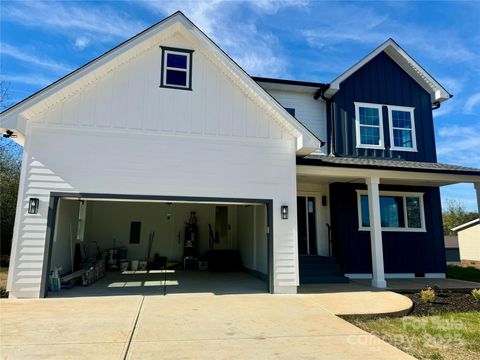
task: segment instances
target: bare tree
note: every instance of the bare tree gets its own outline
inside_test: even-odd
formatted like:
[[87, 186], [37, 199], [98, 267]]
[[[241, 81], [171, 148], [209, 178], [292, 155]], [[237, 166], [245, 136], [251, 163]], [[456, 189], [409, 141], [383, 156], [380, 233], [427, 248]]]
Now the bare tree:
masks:
[[[23, 148], [9, 138], [4, 138], [0, 133], [0, 261], [2, 265], [9, 256], [10, 252], [14, 225], [21, 164]], [[11, 105], [10, 96], [10, 84], [4, 81], [0, 81], [0, 110], [4, 110]]]
[[10, 89], [10, 84], [4, 80], [0, 80], [0, 110], [3, 110], [11, 106]]
[[451, 199], [447, 199], [444, 203], [443, 215], [444, 235], [451, 235], [455, 234], [450, 230], [453, 228], [478, 218], [478, 213], [474, 211], [467, 211], [465, 204], [460, 201]]

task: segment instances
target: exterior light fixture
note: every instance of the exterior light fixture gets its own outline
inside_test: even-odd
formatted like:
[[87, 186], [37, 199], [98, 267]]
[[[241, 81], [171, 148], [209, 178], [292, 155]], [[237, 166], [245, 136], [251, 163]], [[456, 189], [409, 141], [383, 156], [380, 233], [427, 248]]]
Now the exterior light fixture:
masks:
[[282, 205], [281, 208], [281, 219], [288, 219], [288, 206], [284, 205]]
[[37, 198], [30, 198], [29, 200], [28, 213], [31, 214], [37, 214], [38, 212], [39, 203], [39, 199]]

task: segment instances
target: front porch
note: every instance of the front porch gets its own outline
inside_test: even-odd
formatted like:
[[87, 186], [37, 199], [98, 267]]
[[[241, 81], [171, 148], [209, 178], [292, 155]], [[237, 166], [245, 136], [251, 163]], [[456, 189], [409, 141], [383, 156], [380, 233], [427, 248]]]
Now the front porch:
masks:
[[[317, 224], [330, 230], [325, 238], [329, 253], [340, 265], [345, 275], [351, 279], [363, 279], [376, 288], [387, 288], [387, 278], [393, 278], [389, 283], [394, 284], [402, 278], [417, 278], [420, 283], [425, 282], [430, 284], [445, 277], [446, 264], [439, 187], [447, 185], [461, 183], [473, 183], [476, 189], [477, 199], [480, 205], [480, 170], [436, 163], [424, 163], [396, 160], [337, 158], [329, 156], [311, 156], [297, 161], [297, 184], [299, 196], [305, 194], [311, 197], [317, 197], [326, 208], [323, 215], [317, 215]], [[299, 224], [299, 242], [301, 233]]]

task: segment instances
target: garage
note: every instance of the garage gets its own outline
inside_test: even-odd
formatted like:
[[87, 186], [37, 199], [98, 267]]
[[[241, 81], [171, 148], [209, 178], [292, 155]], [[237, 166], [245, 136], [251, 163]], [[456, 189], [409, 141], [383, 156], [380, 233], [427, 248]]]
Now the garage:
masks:
[[89, 194], [53, 194], [50, 201], [48, 242], [47, 275], [45, 279], [45, 296], [58, 297], [132, 295], [160, 295], [194, 293], [228, 294], [270, 292], [270, 277], [271, 248], [269, 231], [271, 202], [268, 200], [125, 196]]

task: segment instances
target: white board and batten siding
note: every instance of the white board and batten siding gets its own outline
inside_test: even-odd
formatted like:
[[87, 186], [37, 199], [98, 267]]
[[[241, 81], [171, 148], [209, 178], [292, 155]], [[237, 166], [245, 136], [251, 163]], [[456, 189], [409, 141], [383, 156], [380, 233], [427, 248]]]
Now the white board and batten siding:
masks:
[[[305, 87], [273, 84], [259, 82], [260, 85], [285, 108], [295, 108], [295, 117], [319, 139], [326, 142], [327, 140], [326, 102], [321, 99], [315, 100], [313, 97], [317, 89], [309, 87]], [[317, 154], [327, 155], [325, 146], [316, 151]]]
[[[188, 33], [177, 32], [167, 38], [158, 37], [155, 43], [136, 57], [116, 67], [72, 96], [58, 103], [28, 121], [16, 224], [8, 289], [13, 297], [42, 297], [41, 278], [45, 277], [44, 252], [46, 239], [48, 207], [50, 192], [70, 192], [141, 195], [162, 195], [229, 198], [273, 199], [274, 267], [273, 290], [277, 293], [294, 293], [298, 284], [296, 210], [296, 140], [230, 78], [225, 76], [219, 63]], [[161, 45], [194, 50], [193, 56], [192, 91], [160, 88]], [[40, 201], [39, 214], [27, 215], [29, 197], [38, 197]], [[289, 220], [280, 219], [280, 205], [289, 205]]]

